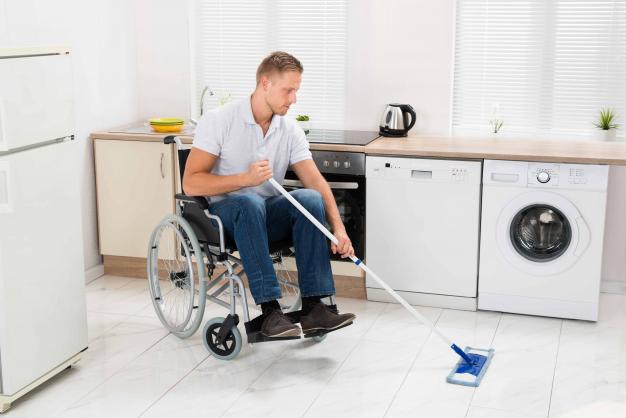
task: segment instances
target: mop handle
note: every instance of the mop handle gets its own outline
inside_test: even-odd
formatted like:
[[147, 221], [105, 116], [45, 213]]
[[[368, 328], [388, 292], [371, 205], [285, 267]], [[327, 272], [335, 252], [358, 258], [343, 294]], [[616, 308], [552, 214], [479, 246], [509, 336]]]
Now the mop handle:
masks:
[[[358, 266], [378, 282], [383, 288], [420, 321], [437, 335], [449, 346], [453, 346], [452, 342], [443, 334], [435, 328], [435, 325], [416, 310], [409, 304], [370, 269], [359, 259], [351, 254], [350, 259]], [[273, 178], [269, 178], [269, 182], [284, 196], [304, 215], [332, 242], [337, 245], [339, 240], [309, 212]]]

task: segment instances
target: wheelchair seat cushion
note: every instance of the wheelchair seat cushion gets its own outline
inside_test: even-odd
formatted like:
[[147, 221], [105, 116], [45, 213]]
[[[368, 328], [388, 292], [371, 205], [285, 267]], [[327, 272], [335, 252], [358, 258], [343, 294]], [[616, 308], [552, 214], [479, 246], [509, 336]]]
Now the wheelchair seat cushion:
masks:
[[[182, 215], [190, 224], [199, 242], [203, 244], [207, 244], [218, 247], [220, 246], [220, 239], [219, 228], [216, 222], [207, 217], [202, 208], [198, 204], [190, 203], [184, 206]], [[270, 253], [275, 253], [288, 250], [293, 244], [291, 238], [270, 243]], [[225, 248], [230, 252], [237, 251], [237, 246], [233, 239], [224, 231]]]

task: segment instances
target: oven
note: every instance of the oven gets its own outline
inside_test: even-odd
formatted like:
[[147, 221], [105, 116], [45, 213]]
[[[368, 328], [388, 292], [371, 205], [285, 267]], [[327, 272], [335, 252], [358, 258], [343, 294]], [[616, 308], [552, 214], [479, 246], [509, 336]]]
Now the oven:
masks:
[[[331, 188], [347, 233], [352, 242], [357, 257], [362, 260], [365, 256], [365, 154], [356, 152], [332, 151], [324, 151], [312, 150], [313, 160]], [[304, 187], [293, 171], [288, 169], [283, 185], [286, 190], [293, 190]], [[331, 259], [339, 261], [350, 261], [350, 259], [343, 259], [337, 254], [331, 255]]]

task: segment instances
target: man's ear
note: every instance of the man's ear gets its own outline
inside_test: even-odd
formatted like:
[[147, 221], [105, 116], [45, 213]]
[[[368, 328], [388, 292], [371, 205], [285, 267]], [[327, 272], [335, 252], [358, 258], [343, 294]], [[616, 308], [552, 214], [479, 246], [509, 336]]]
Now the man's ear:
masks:
[[261, 78], [261, 86], [263, 87], [264, 91], [267, 91], [269, 89], [271, 82], [270, 77], [269, 79], [268, 75], [262, 75]]

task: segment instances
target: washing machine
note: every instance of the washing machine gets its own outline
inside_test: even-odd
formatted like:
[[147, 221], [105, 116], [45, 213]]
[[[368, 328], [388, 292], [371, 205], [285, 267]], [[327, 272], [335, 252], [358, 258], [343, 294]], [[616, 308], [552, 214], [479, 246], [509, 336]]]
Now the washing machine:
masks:
[[608, 174], [608, 166], [485, 160], [483, 168], [483, 184], [478, 295], [478, 309], [596, 321], [598, 310]]

